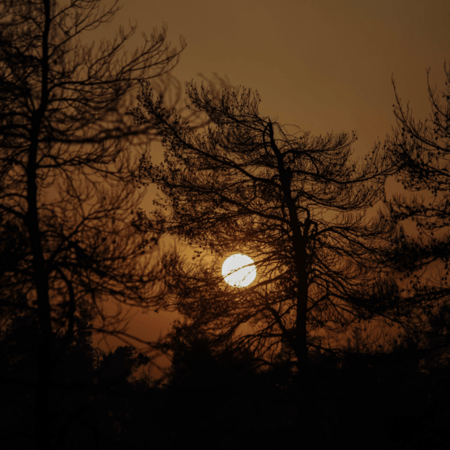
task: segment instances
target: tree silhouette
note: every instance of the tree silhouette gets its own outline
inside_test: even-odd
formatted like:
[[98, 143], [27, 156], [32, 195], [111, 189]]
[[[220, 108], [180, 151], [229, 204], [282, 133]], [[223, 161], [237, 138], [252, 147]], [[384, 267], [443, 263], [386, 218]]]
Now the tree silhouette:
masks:
[[[357, 137], [345, 133], [315, 137], [305, 131], [291, 134], [277, 122], [261, 115], [258, 110], [259, 97], [247, 89], [225, 88], [220, 98], [214, 98], [208, 88], [188, 84], [189, 107], [204, 114], [212, 123], [202, 131], [192, 130], [187, 120], [164, 107], [162, 96], [154, 98], [150, 83], [142, 82], [138, 107], [130, 111], [137, 124], [149, 124], [156, 129], [166, 150], [164, 163], [158, 167], [145, 157], [141, 160], [139, 180], [142, 184], [156, 183], [164, 195], [157, 203], [161, 208], [152, 213], [152, 219], [168, 232], [197, 247], [198, 255], [212, 253], [214, 262], [188, 264], [177, 258], [167, 258], [166, 265], [172, 276], [167, 282], [174, 296], [164, 298], [162, 306], [178, 310], [209, 336], [227, 339], [233, 337], [236, 344], [250, 345], [254, 352], [269, 359], [284, 346], [290, 351], [304, 390], [308, 391], [308, 353], [314, 349], [338, 353], [343, 350], [342, 341], [348, 330], [362, 320], [374, 318], [385, 306], [386, 293], [395, 294], [396, 285], [381, 273], [380, 253], [393, 227], [382, 211], [374, 212], [372, 219], [367, 216], [373, 206], [384, 198], [384, 180], [395, 169], [378, 144], [365, 162], [351, 160], [351, 147]], [[246, 290], [226, 286], [220, 274], [220, 266], [227, 255], [238, 252], [245, 253], [255, 261], [259, 276]]]
[[[160, 294], [158, 283], [162, 275], [153, 263], [153, 250], [159, 236], [143, 216], [135, 216], [134, 225], [129, 221], [130, 210], [136, 211], [141, 199], [132, 180], [137, 161], [133, 157], [134, 148], [146, 143], [151, 133], [148, 127], [137, 127], [124, 118], [123, 111], [130, 107], [130, 90], [138, 79], [149, 79], [167, 74], [175, 65], [181, 50], [171, 49], [166, 40], [166, 27], [145, 38], [144, 45], [129, 56], [123, 54], [124, 45], [135, 32], [135, 26], [126, 32], [121, 28], [113, 41], [89, 45], [81, 43], [80, 36], [111, 20], [118, 9], [116, 3], [108, 9], [101, 9], [99, 1], [72, 0], [62, 3], [52, 0], [28, 1], [1, 2], [2, 20], [0, 30], [0, 197], [2, 244], [0, 304], [3, 326], [24, 314], [32, 318], [33, 325], [26, 336], [35, 350], [35, 370], [30, 385], [35, 424], [30, 433], [37, 449], [49, 449], [56, 445], [53, 425], [56, 419], [51, 410], [53, 377], [58, 363], [72, 344], [78, 341], [86, 326], [107, 332], [120, 333], [120, 305], [151, 306]], [[13, 381], [4, 377], [4, 384]]]
[[[397, 102], [394, 111], [398, 124], [385, 144], [399, 169], [395, 177], [405, 187], [406, 193], [395, 195], [387, 202], [391, 219], [399, 224], [398, 231], [385, 257], [388, 264], [405, 278], [402, 300], [398, 314], [409, 315], [414, 320], [404, 321], [404, 330], [407, 339], [430, 346], [429, 350], [437, 349], [441, 352], [447, 352], [450, 344], [445, 326], [449, 305], [450, 294], [448, 281], [450, 252], [450, 236], [448, 227], [450, 223], [449, 205], [450, 179], [449, 151], [450, 131], [449, 125], [450, 117], [450, 72], [444, 65], [444, 70], [447, 78], [445, 90], [439, 94], [428, 84], [428, 89], [431, 112], [430, 118], [423, 122], [414, 118], [408, 105], [404, 109], [394, 84]], [[415, 232], [408, 236], [404, 230], [404, 223], [408, 220], [415, 225]]]
[[[396, 353], [402, 355], [414, 368], [413, 373], [420, 373], [420, 382], [414, 379], [410, 395], [417, 400], [414, 414], [409, 410], [402, 411], [394, 423], [392, 432], [397, 441], [409, 444], [413, 448], [421, 448], [425, 445], [431, 448], [444, 448], [450, 441], [450, 437], [439, 423], [443, 421], [448, 413], [449, 392], [446, 386], [449, 372], [450, 338], [449, 330], [450, 294], [449, 282], [450, 238], [449, 230], [450, 220], [450, 166], [449, 162], [450, 148], [450, 72], [444, 63], [446, 79], [444, 91], [439, 92], [432, 88], [428, 77], [428, 91], [431, 113], [425, 121], [415, 119], [409, 106], [404, 107], [394, 84], [396, 99], [394, 108], [397, 124], [385, 144], [399, 169], [395, 176], [407, 192], [395, 195], [387, 203], [392, 221], [398, 223], [398, 231], [385, 256], [386, 263], [404, 279], [402, 291], [394, 316], [397, 321], [402, 324], [400, 340], [395, 349]], [[405, 223], [413, 224], [415, 229], [408, 236], [405, 230]], [[410, 434], [412, 428], [416, 433]]]
[[[444, 65], [444, 70], [447, 78], [446, 89], [438, 94], [428, 80], [428, 89], [431, 112], [430, 118], [423, 121], [415, 120], [409, 107], [403, 107], [395, 86], [396, 104], [393, 109], [398, 123], [391, 136], [387, 139], [385, 144], [399, 168], [395, 176], [407, 191], [409, 197], [402, 194], [395, 195], [389, 202], [390, 213], [393, 220], [400, 222], [410, 219], [416, 222], [418, 237], [413, 243], [400, 234], [397, 241], [404, 240], [390, 254], [392, 261], [399, 270], [413, 271], [437, 261], [443, 261], [447, 270], [450, 249], [448, 229], [450, 222], [449, 208], [450, 174], [448, 161], [450, 132], [449, 117], [450, 93], [450, 72]], [[418, 191], [422, 191], [421, 195], [410, 195]], [[408, 259], [403, 257], [407, 251]], [[401, 253], [396, 259], [396, 252]], [[446, 270], [444, 278], [449, 274]]]

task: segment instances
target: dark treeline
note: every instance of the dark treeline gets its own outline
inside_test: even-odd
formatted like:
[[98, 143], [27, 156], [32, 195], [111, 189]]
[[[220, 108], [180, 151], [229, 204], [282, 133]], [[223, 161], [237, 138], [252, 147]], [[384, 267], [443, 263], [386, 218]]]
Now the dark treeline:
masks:
[[[450, 369], [449, 214], [450, 170], [450, 71], [445, 67], [447, 82], [442, 93], [428, 84], [431, 116], [422, 123], [403, 105], [395, 87], [394, 127], [390, 137], [376, 144], [362, 161], [352, 157], [355, 132], [314, 136], [300, 129], [293, 130], [259, 113], [259, 95], [249, 89], [233, 87], [220, 78], [202, 85], [187, 84], [187, 107], [180, 107], [181, 86], [169, 75], [183, 49], [172, 49], [166, 38], [166, 29], [154, 30], [138, 51], [124, 56], [123, 46], [136, 29], [120, 30], [113, 41], [90, 45], [81, 43], [78, 38], [113, 18], [118, 6], [102, 9], [99, 1], [2, 0], [0, 9], [0, 449], [82, 449], [274, 448], [333, 445], [339, 448], [446, 449], [450, 447]], [[179, 312], [180, 318], [160, 341], [146, 344], [145, 355], [128, 344], [107, 352], [93, 344], [99, 335], [133, 338], [121, 314], [122, 306]], [[259, 276], [248, 288], [226, 286], [219, 271], [223, 260], [232, 253], [245, 253], [255, 261]], [[157, 242], [165, 232], [192, 246], [193, 261], [173, 251], [161, 255]], [[163, 194], [152, 212], [141, 211], [139, 188], [154, 182]], [[164, 163], [154, 166], [147, 146], [158, 138], [165, 147]], [[157, 371], [152, 354], [165, 353], [172, 363], [163, 373]], [[384, 190], [388, 177], [394, 177], [406, 190], [392, 196]], [[131, 91], [139, 81], [138, 107]]]
[[[198, 333], [178, 327], [165, 345], [172, 351], [172, 363], [163, 384], [150, 376], [140, 376], [137, 369], [149, 364], [149, 360], [129, 346], [122, 346], [107, 354], [93, 347], [90, 332], [81, 335], [74, 344], [65, 349], [64, 354], [53, 367], [50, 397], [52, 448], [85, 449], [157, 448], [173, 449], [187, 446], [225, 448], [230, 445], [236, 448], [286, 446], [306, 437], [300, 412], [302, 405], [297, 403], [298, 378], [281, 355], [269, 368], [261, 369], [252, 352], [237, 350], [231, 343], [219, 349]], [[351, 341], [353, 350], [344, 361], [319, 352], [310, 353], [311, 385], [319, 414], [318, 434], [312, 442], [335, 444], [357, 449], [364, 441], [367, 448], [427, 448], [444, 449], [448, 443], [448, 364], [437, 362], [435, 357], [428, 360], [428, 370], [424, 371], [415, 347], [399, 347], [388, 353], [372, 353]], [[2, 380], [1, 389], [2, 406], [1, 415], [2, 448], [32, 448], [35, 423], [33, 417], [34, 380], [36, 375], [36, 344], [24, 338], [39, 334], [30, 317], [21, 317], [2, 334], [1, 347]]]

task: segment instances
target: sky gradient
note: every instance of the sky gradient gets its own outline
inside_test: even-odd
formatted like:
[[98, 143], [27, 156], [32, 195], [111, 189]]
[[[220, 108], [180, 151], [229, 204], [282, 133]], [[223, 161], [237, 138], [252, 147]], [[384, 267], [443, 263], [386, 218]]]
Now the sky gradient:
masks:
[[177, 45], [181, 34], [188, 43], [173, 74], [183, 83], [193, 78], [201, 81], [197, 74], [228, 76], [231, 83], [258, 90], [262, 100], [261, 107], [263, 113], [278, 118], [281, 123], [293, 123], [316, 134], [356, 130], [359, 136], [356, 152], [366, 153], [377, 138], [383, 139], [390, 130], [394, 120], [392, 109], [394, 94], [390, 78], [394, 75], [402, 100], [409, 101], [419, 117], [427, 114], [426, 69], [431, 67], [431, 82], [438, 85], [443, 79], [443, 62], [450, 57], [450, 7], [446, 0], [433, 0], [426, 2], [421, 0], [337, 1], [329, 0], [307, 1], [278, 0], [278, 2], [238, 0], [223, 2], [203, 0], [154, 2], [141, 0], [127, 0], [113, 22], [101, 28], [105, 32], [113, 32], [119, 26], [136, 21], [139, 28], [131, 47], [141, 42], [140, 32], [150, 33], [151, 29], [167, 22], [169, 38], [173, 45]]

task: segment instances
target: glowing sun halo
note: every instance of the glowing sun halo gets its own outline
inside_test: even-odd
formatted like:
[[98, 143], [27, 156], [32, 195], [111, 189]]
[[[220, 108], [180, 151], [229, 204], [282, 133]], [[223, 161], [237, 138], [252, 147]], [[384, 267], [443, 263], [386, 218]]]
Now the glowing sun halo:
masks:
[[234, 254], [225, 260], [222, 267], [222, 274], [226, 282], [230, 285], [236, 287], [245, 287], [251, 284], [256, 277], [256, 267], [253, 260], [248, 256], [240, 254]]

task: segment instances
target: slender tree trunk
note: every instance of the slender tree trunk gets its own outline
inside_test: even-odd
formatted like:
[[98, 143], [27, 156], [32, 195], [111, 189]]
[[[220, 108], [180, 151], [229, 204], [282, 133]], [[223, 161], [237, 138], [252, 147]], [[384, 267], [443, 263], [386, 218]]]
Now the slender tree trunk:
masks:
[[35, 411], [36, 421], [36, 446], [39, 450], [50, 449], [49, 426], [50, 421], [48, 399], [51, 365], [52, 343], [52, 330], [48, 280], [48, 276], [41, 239], [37, 202], [36, 158], [37, 140], [30, 147], [29, 158], [27, 170], [27, 201], [28, 205], [27, 218], [27, 226], [33, 260], [34, 283], [36, 288], [38, 317], [40, 334], [40, 340], [38, 344], [38, 373]]
[[51, 321], [51, 311], [49, 293], [49, 280], [41, 237], [38, 209], [38, 154], [41, 125], [47, 108], [48, 96], [48, 77], [49, 71], [48, 48], [48, 39], [50, 27], [50, 0], [44, 0], [45, 25], [42, 40], [41, 78], [41, 87], [39, 108], [33, 113], [30, 144], [28, 155], [27, 174], [27, 214], [26, 221], [33, 261], [34, 282], [36, 291], [39, 327], [40, 333], [38, 347], [38, 370], [36, 392], [35, 417], [35, 445], [38, 450], [47, 450], [51, 449], [49, 397], [53, 335]]
[[296, 268], [298, 284], [297, 285], [297, 308], [295, 334], [295, 348], [293, 349], [297, 358], [299, 371], [306, 373], [308, 362], [306, 331], [308, 292], [306, 258], [306, 245], [310, 223], [309, 219], [306, 219], [304, 224], [301, 225], [297, 215], [297, 209], [294, 199], [292, 198], [291, 185], [292, 174], [289, 169], [285, 167], [283, 156], [277, 146], [274, 137], [273, 125], [269, 121], [268, 128], [270, 141], [270, 145], [277, 159], [279, 176], [284, 202], [288, 211], [290, 228], [292, 235], [292, 241], [294, 252], [294, 260]]
[[306, 247], [309, 229], [311, 225], [309, 214], [302, 225], [298, 218], [296, 205], [291, 193], [291, 184], [292, 174], [289, 169], [285, 167], [283, 156], [277, 146], [274, 137], [273, 125], [269, 122], [268, 127], [271, 147], [277, 159], [280, 180], [284, 201], [288, 211], [297, 276], [297, 301], [294, 346], [294, 351], [297, 359], [298, 379], [298, 385], [296, 391], [296, 400], [301, 420], [301, 430], [303, 442], [310, 443], [320, 443], [324, 438], [320, 418], [320, 414], [317, 408], [314, 391], [314, 384], [310, 374], [308, 359], [307, 332], [308, 285], [306, 260], [307, 256]]
[[[297, 308], [296, 315], [296, 330], [295, 338], [296, 348], [295, 350], [300, 370], [307, 373], [308, 365], [307, 336], [306, 328], [307, 320], [308, 289], [306, 269], [306, 265], [304, 261], [300, 265], [297, 276], [298, 276]], [[301, 253], [305, 253], [303, 257], [306, 258], [306, 251]]]
[[38, 345], [38, 370], [35, 412], [36, 422], [36, 447], [40, 450], [46, 450], [51, 448], [49, 430], [50, 417], [48, 399], [51, 368], [52, 344], [52, 333], [48, 275], [42, 245], [37, 204], [38, 200], [37, 194], [36, 163], [37, 140], [30, 147], [27, 171], [27, 201], [28, 205], [27, 218], [27, 226], [33, 260], [34, 283], [36, 288], [38, 317], [40, 334], [40, 339]]

